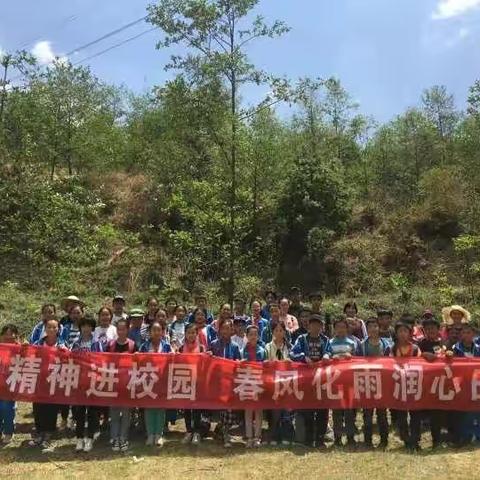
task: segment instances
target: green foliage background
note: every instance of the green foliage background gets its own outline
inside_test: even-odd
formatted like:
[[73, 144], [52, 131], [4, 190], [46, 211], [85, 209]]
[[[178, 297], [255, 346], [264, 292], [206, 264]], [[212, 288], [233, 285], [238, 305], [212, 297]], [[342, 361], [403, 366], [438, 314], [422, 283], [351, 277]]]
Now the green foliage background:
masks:
[[[0, 313], [2, 321], [33, 322], [41, 302], [74, 293], [86, 297], [92, 309], [117, 290], [128, 294], [131, 303], [142, 303], [150, 293], [164, 298], [171, 294], [188, 303], [194, 290], [205, 290], [215, 303], [231, 294], [232, 267], [236, 290], [253, 299], [266, 285], [284, 291], [297, 284], [307, 291], [322, 289], [332, 299], [326, 303], [333, 314], [347, 297], [358, 298], [366, 314], [380, 305], [394, 305], [399, 312], [458, 302], [477, 309], [480, 266], [480, 80], [470, 87], [467, 110], [461, 112], [444, 86], [427, 88], [416, 106], [383, 125], [361, 114], [339, 79], [302, 79], [296, 82], [258, 70], [249, 61], [243, 44], [283, 34], [289, 30], [281, 21], [267, 25], [264, 19], [254, 17], [255, 0], [171, 0], [150, 6], [148, 19], [166, 34], [159, 48], [171, 48], [173, 55], [170, 66], [178, 72], [173, 79], [140, 96], [100, 81], [86, 68], [59, 61], [41, 69], [26, 52], [16, 52], [0, 59], [7, 76], [20, 70], [25, 78], [22, 84], [0, 85]], [[270, 85], [271, 93], [253, 109], [242, 104], [241, 89], [248, 82]], [[234, 16], [239, 25], [231, 52], [212, 47], [230, 32], [226, 26]], [[281, 100], [291, 103], [293, 115], [281, 117], [274, 108]], [[181, 44], [188, 53], [180, 58], [174, 51]]]

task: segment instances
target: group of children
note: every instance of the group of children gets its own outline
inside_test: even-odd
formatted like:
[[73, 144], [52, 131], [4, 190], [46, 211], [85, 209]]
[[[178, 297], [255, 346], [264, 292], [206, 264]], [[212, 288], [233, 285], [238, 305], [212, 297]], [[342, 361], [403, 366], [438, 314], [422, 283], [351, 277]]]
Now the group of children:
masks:
[[[124, 297], [113, 297], [112, 308], [104, 306], [98, 310], [96, 319], [85, 313], [85, 304], [75, 296], [66, 297], [61, 305], [66, 315], [58, 320], [55, 305], [46, 303], [41, 310], [41, 320], [35, 325], [28, 341], [33, 345], [67, 349], [77, 352], [110, 352], [128, 354], [136, 352], [165, 353], [205, 353], [236, 361], [243, 360], [261, 362], [269, 360], [301, 362], [309, 364], [335, 358], [392, 356], [397, 357], [423, 357], [430, 362], [440, 356], [480, 357], [480, 345], [476, 339], [476, 330], [470, 322], [470, 313], [459, 305], [444, 308], [442, 325], [428, 309], [418, 321], [415, 317], [404, 313], [394, 325], [392, 312], [383, 308], [365, 321], [359, 318], [356, 303], [346, 303], [342, 315], [331, 322], [322, 311], [322, 297], [318, 292], [310, 296], [311, 308], [301, 304], [299, 289], [292, 289], [290, 297], [278, 298], [274, 292], [267, 292], [265, 305], [256, 300], [251, 303], [251, 315], [246, 314], [246, 303], [242, 298], [236, 297], [232, 308], [228, 303], [221, 306], [216, 319], [208, 309], [206, 297], [199, 294], [195, 299], [195, 307], [189, 310], [168, 298], [163, 309], [156, 298], [147, 299], [146, 310], [135, 308], [126, 313]], [[209, 432], [211, 419], [218, 420], [215, 432], [227, 449], [232, 446], [231, 430], [236, 424], [243, 427], [247, 448], [259, 447], [264, 443], [289, 445], [300, 438], [305, 445], [324, 448], [332, 432], [329, 424], [330, 412], [326, 409], [290, 411], [286, 410], [248, 410], [243, 413], [226, 410], [215, 413], [193, 409], [182, 411], [186, 430], [183, 443], [198, 445]], [[126, 452], [133, 413], [144, 422], [147, 445], [162, 447], [168, 423], [168, 413], [164, 409], [150, 408], [138, 411], [124, 407], [60, 406], [55, 404], [33, 403], [35, 430], [29, 445], [50, 453], [56, 447], [52, 441], [60, 414], [62, 428], [66, 427], [71, 413], [75, 426], [76, 450], [90, 452], [101, 427], [109, 426], [112, 451]], [[419, 450], [422, 422], [428, 424], [431, 432], [433, 447], [441, 446], [443, 429], [447, 430], [451, 443], [459, 445], [469, 442], [476, 434], [476, 416], [459, 412], [446, 416], [441, 411], [411, 412], [363, 409], [364, 444], [373, 448], [373, 419], [375, 414], [380, 438], [379, 449], [388, 447], [390, 427], [394, 426], [407, 449]], [[350, 447], [355, 447], [357, 410], [333, 410], [333, 441], [336, 446], [342, 446], [344, 435]], [[4, 444], [10, 443], [14, 432], [15, 402], [0, 400], [0, 432]], [[10, 324], [2, 327], [0, 343], [19, 342], [17, 326]], [[268, 423], [267, 434], [261, 437], [264, 418]]]

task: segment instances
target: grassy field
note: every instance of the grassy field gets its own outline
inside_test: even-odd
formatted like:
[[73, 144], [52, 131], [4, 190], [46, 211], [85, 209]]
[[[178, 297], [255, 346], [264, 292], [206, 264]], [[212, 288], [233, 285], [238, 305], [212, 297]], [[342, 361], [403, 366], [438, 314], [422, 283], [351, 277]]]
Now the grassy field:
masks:
[[110, 479], [115, 478], [142, 479], [159, 476], [162, 480], [183, 478], [188, 479], [248, 479], [252, 478], [295, 479], [325, 478], [329, 480], [342, 479], [380, 479], [388, 478], [410, 480], [456, 477], [466, 474], [473, 479], [480, 478], [478, 471], [480, 452], [476, 446], [459, 450], [443, 449], [433, 451], [429, 448], [430, 442], [429, 435], [425, 432], [422, 443], [423, 451], [416, 454], [407, 453], [397, 438], [391, 434], [391, 445], [387, 451], [368, 451], [359, 446], [355, 452], [344, 448], [331, 448], [326, 451], [320, 451], [299, 446], [289, 448], [279, 447], [264, 447], [258, 450], [246, 450], [240, 436], [236, 440], [233, 450], [227, 451], [212, 439], [207, 439], [197, 448], [181, 445], [183, 421], [179, 421], [169, 434], [164, 448], [145, 447], [140, 437], [131, 441], [131, 450], [126, 454], [113, 453], [106, 440], [99, 439], [90, 454], [74, 452], [73, 432], [66, 438], [63, 434], [58, 438], [56, 451], [51, 454], [41, 454], [38, 450], [27, 447], [33, 420], [27, 415], [29, 407], [21, 404], [17, 418], [17, 434], [13, 443], [0, 449], [0, 478], [26, 478], [30, 480], [63, 478]]

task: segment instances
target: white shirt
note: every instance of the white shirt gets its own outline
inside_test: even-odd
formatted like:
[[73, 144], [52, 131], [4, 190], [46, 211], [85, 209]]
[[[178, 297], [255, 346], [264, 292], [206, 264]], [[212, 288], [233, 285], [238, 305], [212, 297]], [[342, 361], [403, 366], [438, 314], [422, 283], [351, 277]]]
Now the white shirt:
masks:
[[93, 336], [93, 340], [96, 342], [102, 342], [102, 343], [117, 339], [117, 330], [114, 325], [110, 325], [106, 327], [97, 326], [94, 331]]

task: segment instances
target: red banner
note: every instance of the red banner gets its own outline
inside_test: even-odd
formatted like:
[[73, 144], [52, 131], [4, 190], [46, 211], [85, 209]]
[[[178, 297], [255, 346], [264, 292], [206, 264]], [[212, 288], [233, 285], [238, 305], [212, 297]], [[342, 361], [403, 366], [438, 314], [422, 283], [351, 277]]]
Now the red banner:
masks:
[[0, 344], [0, 398], [31, 402], [109, 406], [152, 407], [162, 408], [229, 409], [239, 410], [251, 408], [268, 409], [374, 408], [411, 409], [434, 409], [480, 411], [480, 359], [436, 360], [430, 363], [422, 359], [368, 358], [357, 357], [350, 360], [323, 362], [311, 365], [288, 362], [236, 362], [201, 354], [142, 354], [74, 353], [53, 348]]

